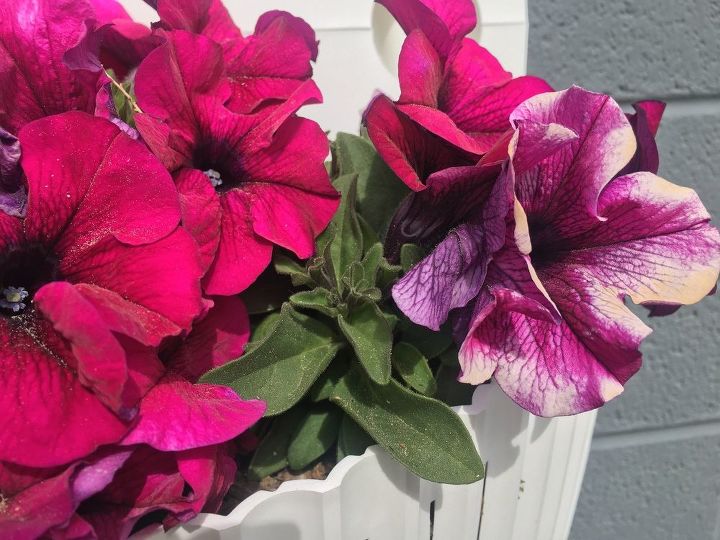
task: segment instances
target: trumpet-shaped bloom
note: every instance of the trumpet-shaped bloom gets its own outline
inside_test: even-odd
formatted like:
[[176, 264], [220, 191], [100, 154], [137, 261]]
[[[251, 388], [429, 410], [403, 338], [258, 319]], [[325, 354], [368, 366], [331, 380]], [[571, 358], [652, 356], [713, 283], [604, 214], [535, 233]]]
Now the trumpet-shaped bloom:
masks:
[[[366, 114], [365, 121], [369, 134], [379, 153], [405, 183], [414, 190], [422, 190], [430, 173], [443, 169], [443, 165], [435, 165], [432, 171], [426, 168], [428, 151], [447, 155], [449, 147], [475, 159], [489, 151], [510, 128], [509, 116], [513, 109], [527, 98], [552, 89], [544, 80], [529, 76], [513, 78], [488, 51], [469, 38], [464, 37], [476, 24], [474, 4], [469, 0], [455, 0], [444, 2], [414, 0], [410, 2], [394, 0], [377, 0], [393, 14], [407, 34], [399, 59], [399, 75], [401, 95], [392, 107], [380, 100], [374, 100]], [[373, 108], [382, 108], [381, 113]], [[399, 119], [390, 120], [393, 115]]]
[[226, 104], [234, 111], [240, 113], [251, 113], [267, 102], [288, 99], [304, 82], [312, 77], [313, 71], [311, 63], [317, 59], [318, 45], [313, 29], [302, 19], [285, 12], [275, 10], [264, 13], [258, 20], [253, 34], [245, 37], [234, 23], [220, 0], [201, 0], [194, 2], [175, 0], [158, 0], [155, 6], [161, 19], [160, 26], [168, 29], [183, 30], [204, 36], [218, 43], [222, 48], [226, 72], [233, 89], [233, 98]]
[[[485, 283], [475, 303], [460, 355], [463, 382], [478, 384], [492, 377], [514, 401], [535, 414], [548, 416], [572, 414], [595, 408], [621, 393], [626, 382], [641, 366], [640, 342], [652, 331], [625, 306], [625, 300], [665, 309], [697, 302], [714, 289], [720, 266], [720, 236], [695, 192], [671, 183], [648, 171], [616, 176], [636, 154], [637, 145], [631, 124], [611, 97], [576, 88], [534, 97], [519, 107], [511, 116], [518, 135], [511, 149], [511, 161], [504, 174], [514, 183], [515, 203], [509, 221], [512, 225], [510, 239], [489, 265]], [[536, 165], [528, 165], [522, 133], [553, 122], [572, 130], [576, 136]]]
[[234, 478], [236, 467], [233, 457], [234, 445], [229, 442], [257, 421], [265, 411], [264, 403], [254, 400], [243, 400], [227, 387], [195, 383], [199, 375], [242, 354], [249, 335], [249, 323], [246, 310], [238, 297], [216, 298], [214, 305], [183, 340], [177, 339], [162, 349], [161, 356], [164, 374], [141, 400], [138, 415], [122, 440], [65, 466], [46, 468], [33, 468], [0, 462], [0, 528], [14, 540], [22, 540], [45, 536], [58, 539], [87, 538], [110, 540], [127, 538], [136, 522], [145, 515], [159, 510], [167, 512], [158, 516], [168, 526], [191, 519], [201, 511], [216, 511]]
[[0, 421], [0, 461], [31, 467], [51, 467], [66, 464], [124, 436], [137, 411], [138, 401], [163, 373], [154, 350], [165, 338], [185, 332], [202, 309], [199, 282], [201, 275], [196, 246], [188, 232], [179, 227], [180, 206], [174, 184], [160, 162], [143, 146], [127, 137], [111, 123], [76, 111], [39, 120], [25, 126], [18, 137], [23, 148], [22, 165], [30, 194], [24, 219], [0, 213], [0, 380], [4, 389], [0, 401], [6, 413]]
[[316, 123], [293, 115], [303, 103], [320, 101], [320, 92], [311, 80], [300, 85], [288, 99], [251, 115], [239, 114], [226, 107], [232, 95], [232, 84], [225, 75], [222, 51], [218, 44], [204, 37], [177, 30], [167, 33], [167, 42], [155, 50], [143, 61], [136, 75], [136, 90], [138, 102], [144, 113], [136, 116], [137, 127], [147, 143], [174, 175], [183, 205], [183, 221], [198, 242], [205, 266], [209, 268], [203, 285], [208, 294], [228, 295], [240, 292], [249, 286], [269, 264], [274, 244], [291, 250], [301, 259], [313, 254], [314, 239], [326, 226], [338, 205], [338, 195], [332, 187], [323, 163], [328, 151], [327, 138]]

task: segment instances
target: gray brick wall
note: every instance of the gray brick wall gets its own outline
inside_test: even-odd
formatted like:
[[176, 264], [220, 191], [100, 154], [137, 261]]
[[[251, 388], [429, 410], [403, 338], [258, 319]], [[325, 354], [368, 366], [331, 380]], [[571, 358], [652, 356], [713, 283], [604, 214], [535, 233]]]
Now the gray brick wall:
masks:
[[[627, 385], [624, 394], [600, 411], [587, 471], [570, 540], [720, 540], [720, 296], [714, 296], [669, 318], [648, 321], [655, 331], [644, 344], [645, 366]], [[659, 136], [662, 177], [696, 189], [713, 215], [720, 223], [720, 0], [530, 0], [530, 26], [529, 72], [546, 77], [558, 90], [573, 83], [614, 95], [624, 106], [637, 99], [658, 98], [669, 102]]]

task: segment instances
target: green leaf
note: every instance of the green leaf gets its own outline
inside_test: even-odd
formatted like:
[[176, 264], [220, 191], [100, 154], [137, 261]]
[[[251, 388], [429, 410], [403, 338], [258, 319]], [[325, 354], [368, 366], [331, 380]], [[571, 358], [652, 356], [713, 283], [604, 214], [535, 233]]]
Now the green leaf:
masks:
[[274, 268], [278, 274], [290, 277], [294, 286], [312, 285], [312, 280], [304, 267], [290, 257], [276, 250], [273, 260]]
[[449, 367], [441, 364], [436, 374], [437, 390], [435, 397], [450, 406], [458, 406], [472, 404], [472, 396], [476, 387], [469, 384], [462, 383], [457, 380], [460, 370], [459, 366]]
[[367, 251], [361, 262], [364, 270], [364, 276], [370, 286], [374, 286], [376, 282], [378, 272], [383, 256], [383, 245], [380, 243], [374, 243]]
[[393, 350], [392, 358], [393, 365], [402, 379], [412, 388], [422, 394], [430, 396], [434, 395], [437, 388], [434, 377], [427, 360], [417, 348], [405, 342], [401, 342], [396, 344]]
[[329, 252], [333, 267], [336, 282], [340, 288], [342, 277], [353, 262], [360, 261], [362, 257], [362, 234], [355, 210], [357, 175], [346, 176], [336, 180], [336, 186], [342, 191], [342, 200], [333, 220], [335, 227], [335, 234], [329, 244]]
[[262, 440], [255, 451], [249, 465], [248, 472], [249, 479], [257, 481], [282, 469], [288, 465], [287, 454], [291, 437], [301, 419], [308, 413], [304, 407], [294, 407], [293, 409], [274, 419], [269, 431]]
[[360, 304], [349, 312], [347, 316], [338, 315], [338, 323], [341, 330], [348, 340], [361, 364], [371, 378], [379, 384], [387, 384], [390, 379], [391, 365], [392, 332], [382, 312], [374, 303], [366, 302]]
[[267, 402], [266, 416], [275, 415], [285, 411], [298, 402], [326, 368], [339, 349], [342, 347], [342, 343], [330, 328], [316, 320], [294, 310], [289, 304], [284, 304], [282, 310], [280, 319], [272, 332], [252, 350], [239, 359], [224, 365], [209, 372], [201, 378], [201, 382], [226, 385], [232, 388], [241, 396], [248, 398], [257, 397]]
[[363, 252], [367, 252], [374, 244], [380, 241], [378, 235], [372, 228], [368, 222], [359, 214], [357, 215], [361, 230], [363, 239]]
[[338, 441], [336, 457], [338, 461], [349, 455], [362, 455], [368, 447], [374, 445], [375, 441], [348, 415], [344, 415], [340, 426], [340, 430], [338, 436]]
[[294, 308], [309, 309], [314, 310], [333, 318], [337, 315], [337, 311], [331, 301], [331, 293], [326, 289], [318, 287], [310, 291], [302, 291], [294, 294], [288, 299]]
[[454, 346], [448, 348], [439, 355], [438, 358], [443, 365], [450, 367], [459, 367], [459, 361], [458, 357], [459, 353], [458, 347]]
[[341, 379], [335, 390], [332, 399], [397, 460], [418, 476], [434, 482], [453, 484], [467, 484], [480, 480], [484, 475], [483, 463], [463, 422], [448, 406], [434, 399], [419, 395], [393, 381], [383, 386], [375, 384], [356, 369]]
[[403, 244], [401, 248], [400, 258], [402, 269], [406, 272], [424, 258], [424, 251], [418, 246], [414, 244]]
[[294, 470], [301, 470], [320, 457], [336, 442], [342, 416], [341, 411], [335, 407], [326, 402], [314, 406], [306, 417], [299, 424], [293, 434], [288, 449], [287, 455], [290, 468]]
[[347, 372], [354, 359], [353, 353], [347, 349], [342, 349], [337, 355], [330, 365], [311, 388], [308, 395], [311, 400], [315, 402], [330, 399], [333, 390], [339, 381]]
[[266, 337], [274, 331], [275, 327], [279, 321], [281, 316], [280, 311], [276, 312], [273, 312], [269, 314], [259, 322], [259, 323], [252, 331], [251, 340], [247, 345], [245, 349], [245, 355], [253, 349], [259, 345]]
[[426, 358], [431, 359], [435, 358], [453, 344], [453, 341], [449, 326], [445, 325], [438, 331], [434, 331], [419, 325], [412, 323], [409, 319], [403, 318], [400, 327], [402, 334], [402, 340], [413, 344]]
[[395, 210], [400, 202], [410, 191], [378, 155], [374, 147], [369, 141], [355, 135], [344, 133], [338, 133], [335, 145], [335, 154], [336, 168], [339, 175], [358, 173], [357, 196], [357, 207], [358, 211], [375, 231], [383, 235]]

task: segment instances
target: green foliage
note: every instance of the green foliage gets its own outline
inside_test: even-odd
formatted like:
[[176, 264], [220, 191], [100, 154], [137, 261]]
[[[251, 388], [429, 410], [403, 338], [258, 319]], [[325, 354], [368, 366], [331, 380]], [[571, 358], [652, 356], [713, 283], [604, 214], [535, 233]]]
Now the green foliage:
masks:
[[349, 415], [396, 459], [417, 475], [430, 481], [453, 484], [467, 484], [480, 480], [484, 474], [483, 464], [465, 425], [449, 407], [440, 401], [417, 394], [393, 381], [386, 385], [376, 385], [361, 372], [356, 369], [349, 372], [336, 386], [331, 399]]
[[201, 381], [228, 385], [245, 398], [259, 397], [268, 403], [267, 416], [275, 416], [250, 465], [252, 477], [261, 477], [287, 466], [301, 470], [335, 447], [337, 458], [361, 453], [375, 441], [416, 474], [433, 481], [459, 484], [477, 481], [483, 474], [482, 463], [464, 424], [442, 400], [454, 403], [473, 388], [450, 379], [457, 374], [456, 354], [448, 328], [436, 332], [414, 325], [393, 305], [389, 287], [424, 255], [418, 246], [407, 244], [401, 247], [400, 264], [392, 264], [384, 257], [383, 236], [393, 213], [408, 190], [380, 159], [367, 139], [341, 133], [333, 147], [334, 161], [330, 169], [334, 185], [343, 195], [337, 212], [327, 229], [317, 238], [315, 256], [302, 264], [288, 253], [277, 249], [273, 259], [273, 271], [281, 276], [286, 288], [292, 283], [280, 312], [268, 314], [256, 327], [244, 357], [211, 371]]
[[261, 441], [253, 456], [249, 465], [248, 476], [251, 480], [257, 481], [282, 469], [288, 465], [288, 446], [298, 424], [307, 413], [303, 407], [295, 407], [273, 420], [269, 431]]
[[404, 382], [413, 389], [424, 395], [433, 396], [437, 389], [434, 377], [427, 360], [418, 349], [408, 343], [400, 342], [395, 345], [392, 354], [392, 362], [394, 367]]
[[249, 352], [239, 359], [212, 370], [202, 377], [201, 382], [230, 386], [241, 396], [248, 398], [257, 397], [267, 402], [267, 415], [275, 415], [287, 410], [301, 399], [330, 362], [342, 345], [335, 333], [326, 325], [310, 317], [295, 311], [288, 303], [282, 307], [280, 319], [266, 338]]
[[350, 344], [363, 367], [372, 380], [379, 384], [387, 384], [390, 380], [392, 340], [392, 332], [383, 314], [375, 303], [366, 302], [349, 312], [348, 317], [339, 316], [338, 321], [340, 328]]
[[340, 410], [327, 403], [314, 405], [306, 416], [299, 423], [291, 438], [287, 454], [288, 463], [291, 469], [296, 470], [302, 469], [323, 455], [330, 449], [337, 439], [342, 414]]
[[368, 447], [375, 444], [373, 438], [364, 430], [348, 415], [344, 415], [342, 420], [338, 437], [338, 441], [336, 455], [338, 461], [349, 455], [362, 455]]
[[349, 174], [357, 174], [357, 209], [371, 227], [380, 234], [384, 234], [395, 210], [401, 201], [410, 191], [397, 177], [378, 155], [371, 143], [367, 140], [357, 136], [345, 133], [338, 133], [334, 148], [334, 171], [338, 177]]

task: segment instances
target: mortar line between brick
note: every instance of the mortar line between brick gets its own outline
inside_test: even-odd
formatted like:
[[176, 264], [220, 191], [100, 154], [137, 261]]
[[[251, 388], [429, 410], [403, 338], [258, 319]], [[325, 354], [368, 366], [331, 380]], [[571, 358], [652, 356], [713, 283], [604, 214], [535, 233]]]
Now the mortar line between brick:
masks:
[[[667, 108], [665, 113], [665, 117], [678, 117], [693, 116], [709, 114], [716, 114], [720, 113], [720, 95], [711, 95], [709, 96], [692, 96], [656, 98], [667, 103]], [[621, 100], [620, 103], [623, 108], [630, 111], [632, 103], [639, 100]]]
[[695, 422], [682, 425], [641, 429], [612, 433], [603, 433], [595, 435], [592, 442], [591, 450], [598, 451], [652, 444], [680, 441], [694, 438], [720, 435], [720, 420], [708, 420]]

